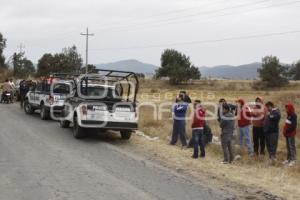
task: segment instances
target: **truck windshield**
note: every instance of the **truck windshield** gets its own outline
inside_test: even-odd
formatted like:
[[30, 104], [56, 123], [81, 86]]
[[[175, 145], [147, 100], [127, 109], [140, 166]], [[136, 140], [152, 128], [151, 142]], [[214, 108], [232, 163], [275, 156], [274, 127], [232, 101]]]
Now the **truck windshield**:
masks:
[[54, 85], [53, 88], [53, 93], [64, 94], [69, 94], [70, 92], [70, 86], [66, 84], [60, 83], [58, 83]]
[[82, 87], [82, 94], [89, 97], [93, 97], [101, 99], [119, 99], [121, 98], [117, 91], [113, 88], [99, 87], [91, 87], [89, 86], [86, 90], [86, 87]]

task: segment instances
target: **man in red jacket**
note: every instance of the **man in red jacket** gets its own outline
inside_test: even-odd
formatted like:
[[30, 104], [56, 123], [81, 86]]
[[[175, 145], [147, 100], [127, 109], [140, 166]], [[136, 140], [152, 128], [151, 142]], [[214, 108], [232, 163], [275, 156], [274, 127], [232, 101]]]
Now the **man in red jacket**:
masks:
[[192, 158], [197, 159], [199, 156], [199, 144], [200, 146], [200, 150], [201, 152], [200, 157], [205, 157], [205, 146], [204, 135], [205, 115], [206, 110], [202, 107], [201, 102], [200, 100], [195, 100], [194, 107], [194, 116], [192, 126], [192, 137], [194, 149], [194, 152]]
[[295, 140], [297, 125], [297, 115], [296, 115], [294, 107], [292, 103], [288, 103], [286, 106], [287, 117], [284, 128], [283, 133], [286, 139], [287, 151], [287, 160], [282, 164], [289, 164], [287, 165], [292, 166], [295, 164], [296, 158], [296, 153]]
[[253, 146], [250, 134], [251, 116], [251, 111], [250, 107], [246, 105], [245, 101], [243, 99], [239, 99], [237, 102], [239, 103], [239, 108], [237, 112], [238, 116], [238, 123], [240, 134], [240, 145], [242, 149], [243, 147], [244, 139], [245, 139], [248, 150], [249, 155], [253, 156]]

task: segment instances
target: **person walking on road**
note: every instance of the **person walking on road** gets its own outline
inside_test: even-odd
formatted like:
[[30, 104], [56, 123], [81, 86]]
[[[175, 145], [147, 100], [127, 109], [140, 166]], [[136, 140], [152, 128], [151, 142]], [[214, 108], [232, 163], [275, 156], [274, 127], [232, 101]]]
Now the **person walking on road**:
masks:
[[253, 146], [251, 137], [250, 133], [251, 117], [251, 109], [246, 104], [244, 100], [243, 99], [239, 99], [237, 102], [239, 103], [239, 109], [237, 109], [238, 119], [238, 123], [240, 134], [240, 146], [242, 150], [244, 145], [244, 140], [245, 140], [249, 155], [252, 156], [253, 154]]
[[29, 90], [29, 86], [30, 82], [25, 80], [22, 80], [20, 83], [20, 88], [19, 86], [20, 90], [20, 104], [21, 108], [23, 108], [25, 100], [25, 97]]
[[268, 110], [268, 113], [265, 118], [264, 125], [264, 131], [266, 139], [266, 144], [269, 155], [270, 160], [270, 164], [275, 165], [276, 161], [277, 148], [278, 144], [279, 134], [279, 123], [281, 118], [281, 114], [279, 109], [275, 107], [274, 103], [272, 102], [268, 102], [267, 101], [266, 106]]
[[187, 148], [186, 131], [186, 114], [188, 107], [188, 103], [184, 102], [184, 96], [180, 94], [176, 101], [176, 103], [173, 107], [173, 127], [172, 138], [170, 143], [171, 145], [175, 145], [177, 143], [178, 137], [180, 138], [182, 146], [184, 149]]
[[253, 137], [254, 153], [257, 155], [265, 155], [265, 136], [263, 127], [266, 113], [267, 113], [267, 109], [263, 103], [263, 99], [261, 97], [257, 97], [255, 101], [255, 105], [252, 112], [252, 117], [253, 133]]
[[223, 164], [228, 164], [233, 162], [234, 158], [233, 147], [232, 142], [235, 124], [235, 121], [233, 113], [230, 112], [230, 106], [226, 104], [224, 104], [223, 107], [223, 116], [222, 116], [220, 121], [221, 133], [221, 141], [224, 157]]
[[296, 153], [295, 138], [297, 130], [297, 115], [296, 115], [294, 106], [292, 103], [288, 103], [286, 106], [287, 117], [284, 128], [283, 133], [286, 139], [287, 153], [287, 160], [282, 164], [285, 164], [289, 166], [293, 166], [295, 164], [296, 158]]
[[204, 134], [205, 118], [205, 109], [202, 107], [201, 102], [200, 100], [196, 100], [194, 104], [194, 116], [192, 126], [192, 139], [193, 143], [194, 151], [192, 158], [197, 159], [199, 156], [199, 147], [200, 145], [200, 150], [201, 152], [200, 157], [204, 158], [205, 156], [205, 138]]
[[8, 79], [6, 79], [2, 86], [2, 89], [1, 100], [2, 102], [4, 98], [4, 94], [6, 93], [8, 93], [12, 96], [10, 96], [10, 101], [13, 102], [13, 88]]

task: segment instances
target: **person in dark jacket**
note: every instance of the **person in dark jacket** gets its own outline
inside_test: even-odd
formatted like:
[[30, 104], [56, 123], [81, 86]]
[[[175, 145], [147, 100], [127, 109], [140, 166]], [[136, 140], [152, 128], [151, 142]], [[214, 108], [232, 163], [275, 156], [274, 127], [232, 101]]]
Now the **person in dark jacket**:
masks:
[[[204, 129], [204, 142], [205, 146], [212, 142], [213, 136], [212, 130], [211, 129], [208, 123], [205, 120]], [[188, 148], [193, 148], [194, 146], [192, 138], [190, 141], [189, 139]], [[200, 145], [200, 142], [199, 143]]]
[[279, 109], [275, 107], [274, 103], [272, 102], [267, 102], [266, 105], [267, 108], [269, 113], [266, 115], [264, 123], [264, 131], [266, 139], [266, 144], [269, 155], [270, 160], [270, 164], [274, 165], [276, 161], [277, 148], [278, 144], [279, 134], [279, 123], [281, 118], [281, 114]]
[[171, 145], [175, 145], [177, 143], [178, 137], [180, 137], [181, 143], [183, 148], [187, 148], [186, 133], [186, 114], [188, 107], [188, 105], [184, 100], [182, 95], [179, 95], [174, 106], [173, 107], [173, 127], [172, 138], [170, 143]]
[[189, 104], [192, 103], [191, 98], [189, 96], [186, 92], [187, 91], [180, 91], [179, 96], [182, 96], [183, 98], [183, 100], [184, 102]]
[[204, 158], [205, 156], [205, 140], [204, 136], [205, 116], [205, 109], [202, 107], [201, 102], [200, 100], [196, 100], [194, 104], [194, 116], [192, 126], [192, 139], [193, 143], [194, 151], [192, 158], [197, 159], [199, 156], [199, 145], [201, 152], [200, 157]]
[[221, 132], [221, 142], [224, 155], [224, 159], [222, 163], [224, 164], [228, 164], [232, 162], [234, 160], [234, 156], [232, 142], [233, 134], [235, 125], [235, 121], [233, 113], [230, 112], [230, 107], [226, 104], [224, 104], [223, 107], [223, 115], [220, 122]]
[[282, 164], [288, 164], [286, 165], [292, 166], [295, 164], [296, 158], [296, 153], [295, 138], [297, 130], [297, 115], [296, 115], [294, 106], [292, 103], [288, 103], [286, 106], [287, 117], [284, 128], [283, 133], [286, 139], [287, 153], [287, 160]]
[[29, 89], [29, 81], [22, 80], [20, 83], [20, 88], [19, 86], [20, 94], [20, 105], [22, 109], [24, 104], [26, 94], [28, 93]]

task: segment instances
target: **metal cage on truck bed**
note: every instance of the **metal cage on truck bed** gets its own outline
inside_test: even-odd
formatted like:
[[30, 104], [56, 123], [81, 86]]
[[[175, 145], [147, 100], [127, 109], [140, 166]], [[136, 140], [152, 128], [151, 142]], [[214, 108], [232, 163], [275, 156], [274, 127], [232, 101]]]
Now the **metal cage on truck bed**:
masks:
[[[133, 88], [133, 95], [134, 93], [133, 99], [133, 103], [135, 104], [137, 100], [137, 95], [139, 88], [139, 81], [137, 75], [133, 72], [114, 70], [113, 70], [97, 69], [97, 73], [84, 75], [80, 76], [78, 81], [81, 87], [84, 86], [87, 88], [91, 81], [103, 81], [103, 83], [113, 83], [113, 84], [117, 83], [120, 88], [121, 92], [121, 96], [123, 96], [123, 92], [126, 85], [127, 85], [127, 101], [129, 101], [130, 94]], [[134, 85], [134, 88], [131, 87]]]

